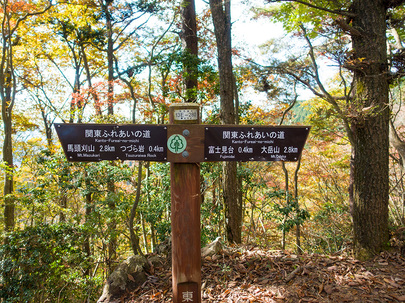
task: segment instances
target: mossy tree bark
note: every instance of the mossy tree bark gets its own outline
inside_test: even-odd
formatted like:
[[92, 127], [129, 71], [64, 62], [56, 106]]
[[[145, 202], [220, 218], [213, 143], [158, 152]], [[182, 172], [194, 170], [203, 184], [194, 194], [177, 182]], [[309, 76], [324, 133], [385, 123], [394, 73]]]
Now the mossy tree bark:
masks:
[[379, 253], [388, 242], [388, 212], [389, 190], [389, 120], [390, 116], [389, 101], [388, 67], [386, 41], [386, 22], [387, 8], [386, 1], [380, 0], [371, 0], [365, 1], [357, 0], [351, 5], [355, 16], [351, 24], [355, 30], [352, 34], [352, 43], [354, 54], [355, 65], [353, 69], [356, 88], [355, 97], [351, 104], [356, 114], [352, 119], [353, 145], [353, 204], [352, 210], [354, 229], [355, 253], [358, 258], [367, 259]]

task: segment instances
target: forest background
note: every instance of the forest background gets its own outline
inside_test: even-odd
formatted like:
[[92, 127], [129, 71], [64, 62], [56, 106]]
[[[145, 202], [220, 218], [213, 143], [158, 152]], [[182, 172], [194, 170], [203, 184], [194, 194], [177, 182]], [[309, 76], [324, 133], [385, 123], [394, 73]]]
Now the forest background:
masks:
[[[211, 13], [214, 4], [220, 5], [230, 19], [229, 1], [201, 1], [197, 11], [198, 59], [184, 50], [182, 35], [183, 1], [145, 1], [78, 0], [54, 3], [43, 1], [1, 1], [2, 32], [1, 37], [0, 87], [3, 125], [3, 192], [1, 204], [4, 209], [0, 222], [2, 231], [0, 295], [5, 302], [71, 302], [96, 301], [106, 278], [120, 261], [133, 254], [148, 254], [170, 237], [170, 190], [169, 167], [167, 163], [131, 162], [71, 163], [66, 161], [52, 127], [53, 122], [86, 123], [168, 123], [169, 104], [187, 101], [189, 96], [183, 84], [189, 72], [184, 66], [193, 66], [199, 84], [192, 94], [202, 108], [203, 124], [224, 123], [224, 111], [221, 93], [221, 61], [217, 61], [218, 25]], [[388, 235], [404, 231], [405, 222], [404, 165], [405, 145], [404, 140], [403, 82], [405, 65], [404, 36], [404, 1], [373, 1], [384, 7], [384, 40], [376, 40], [386, 55], [384, 63], [357, 54], [356, 39], [364, 34], [354, 25], [359, 1], [318, 0], [307, 3], [300, 1], [245, 2], [245, 8], [263, 23], [278, 22], [284, 26], [285, 37], [269, 40], [253, 51], [249, 45], [237, 44], [232, 49], [235, 123], [269, 125], [306, 124], [313, 128], [299, 163], [255, 162], [236, 164], [236, 194], [240, 218], [233, 214], [225, 201], [227, 169], [218, 163], [202, 163], [201, 208], [202, 246], [218, 237], [233, 243], [241, 243], [274, 249], [286, 249], [309, 253], [352, 253], [360, 239], [357, 230], [372, 230], [355, 216], [360, 208], [352, 192], [353, 163], [360, 165], [352, 153], [362, 147], [353, 137], [354, 128], [366, 129], [367, 122], [387, 112], [390, 126], [390, 145], [386, 144], [387, 184], [386, 192], [387, 232], [382, 227], [384, 250], [390, 246]], [[385, 72], [369, 78], [382, 78], [387, 87], [387, 101], [380, 107], [367, 95], [363, 104], [355, 97], [367, 90], [361, 82], [361, 75], [369, 75], [375, 65]], [[384, 163], [372, 162], [364, 170], [385, 172]], [[363, 176], [366, 188], [379, 190], [376, 182]], [[240, 221], [240, 229], [232, 233], [231, 220]], [[265, 37], [268, 33], [261, 27], [255, 30]], [[388, 119], [385, 131], [388, 139]], [[365, 207], [373, 210], [374, 203]], [[369, 255], [377, 252], [374, 246]]]

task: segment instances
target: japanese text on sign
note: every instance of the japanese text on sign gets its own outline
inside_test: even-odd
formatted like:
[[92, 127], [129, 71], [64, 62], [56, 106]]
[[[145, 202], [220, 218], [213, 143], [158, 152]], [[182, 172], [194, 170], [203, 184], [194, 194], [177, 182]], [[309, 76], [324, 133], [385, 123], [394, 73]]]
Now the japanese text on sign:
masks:
[[187, 292], [183, 292], [182, 295], [182, 302], [193, 302], [193, 292], [189, 291], [185, 291]]
[[165, 145], [165, 141], [167, 134], [167, 128], [163, 126], [151, 125], [128, 125], [96, 124], [55, 124], [57, 132], [68, 160], [71, 161], [84, 161], [117, 160], [115, 159], [127, 160], [166, 161], [167, 149]]
[[239, 140], [250, 139], [258, 140], [275, 139], [285, 139], [285, 131], [282, 130], [278, 131], [249, 131], [241, 130], [243, 131], [231, 130], [223, 130], [222, 133], [222, 138], [225, 139]]
[[309, 131], [309, 127], [254, 127], [250, 128], [242, 127], [221, 127], [205, 127], [205, 152], [204, 156], [206, 161], [297, 161], [299, 158], [307, 137]]
[[88, 138], [109, 138], [117, 140], [117, 138], [122, 139], [129, 138], [127, 139], [134, 138], [151, 138], [151, 133], [150, 129], [138, 130], [135, 131], [131, 130], [121, 130], [123, 129], [118, 130], [114, 129], [110, 130], [103, 129], [85, 129], [85, 137]]

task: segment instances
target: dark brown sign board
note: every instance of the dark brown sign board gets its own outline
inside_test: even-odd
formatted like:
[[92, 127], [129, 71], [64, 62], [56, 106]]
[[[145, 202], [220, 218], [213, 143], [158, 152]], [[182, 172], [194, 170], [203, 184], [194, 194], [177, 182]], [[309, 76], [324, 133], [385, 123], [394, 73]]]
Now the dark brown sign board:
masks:
[[191, 163], [221, 161], [297, 161], [300, 157], [311, 127], [305, 126], [276, 126], [220, 125], [216, 126], [208, 125], [185, 125], [105, 124], [54, 124], [66, 156], [69, 161], [78, 162], [95, 162], [103, 160], [133, 160], [186, 163]]
[[77, 162], [95, 162], [103, 160], [133, 160], [156, 161], [167, 161], [167, 149], [166, 145], [167, 135], [167, 127], [160, 125], [129, 125], [107, 124], [54, 124], [63, 149], [68, 161]]
[[309, 133], [310, 127], [284, 126], [211, 126], [205, 128], [204, 161], [297, 161], [300, 157]]

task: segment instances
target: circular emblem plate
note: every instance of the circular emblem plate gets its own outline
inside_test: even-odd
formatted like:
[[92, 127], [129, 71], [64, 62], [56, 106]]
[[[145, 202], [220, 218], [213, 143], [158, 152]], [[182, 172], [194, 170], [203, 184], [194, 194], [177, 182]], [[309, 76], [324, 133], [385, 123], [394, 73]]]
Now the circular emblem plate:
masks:
[[187, 143], [185, 137], [179, 134], [175, 134], [171, 136], [170, 136], [167, 142], [168, 149], [173, 153], [177, 154], [181, 153], [186, 149]]

